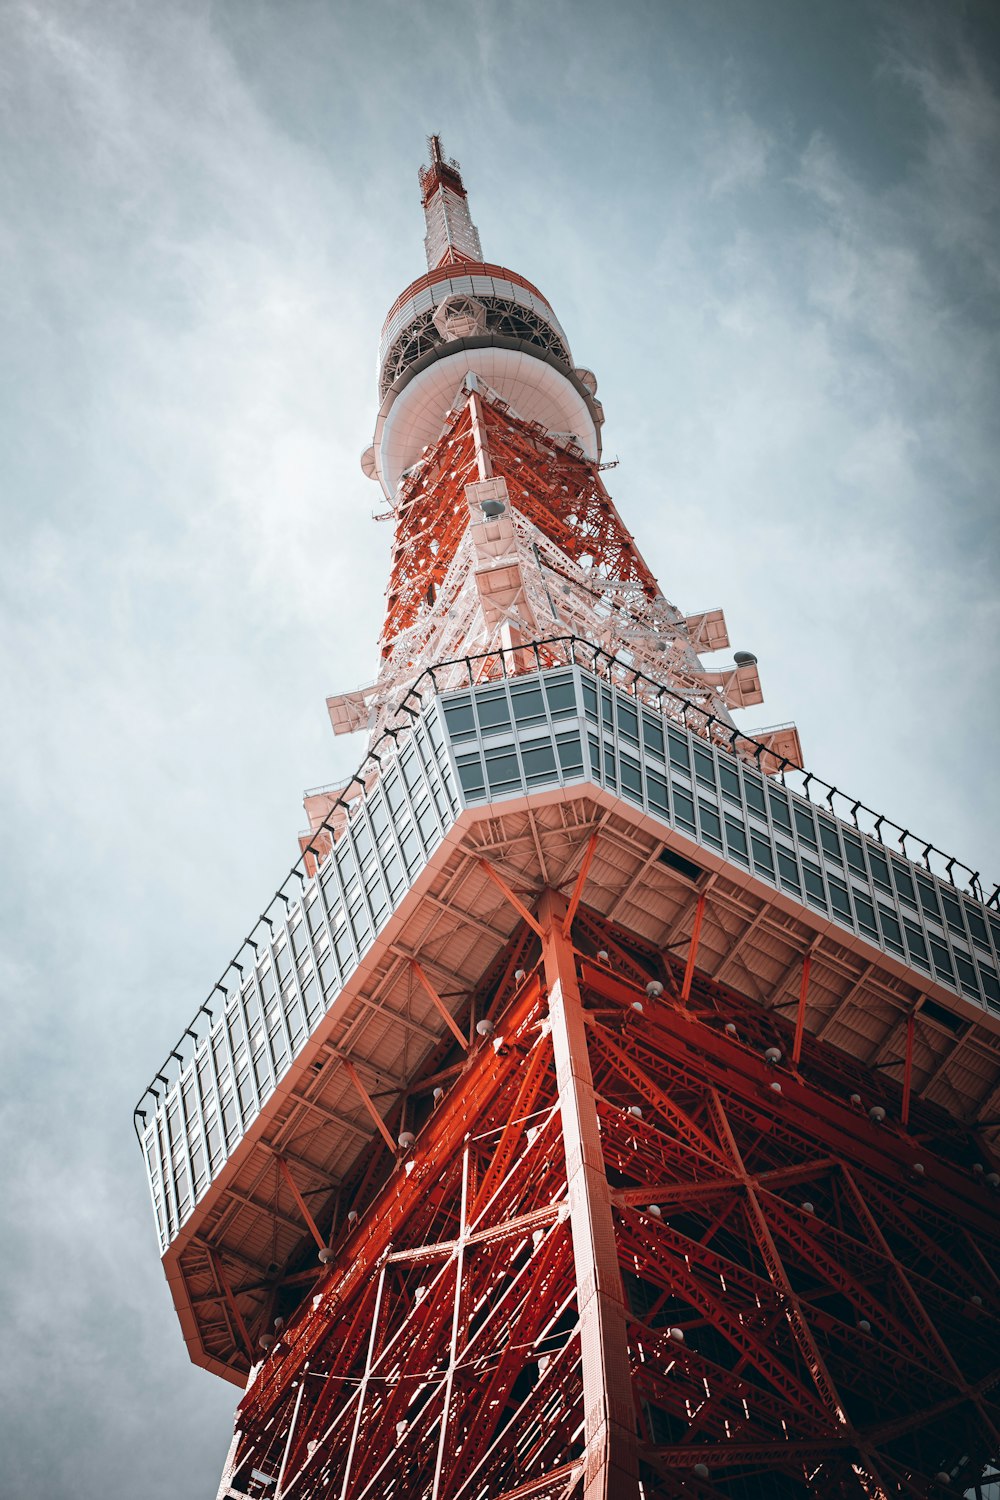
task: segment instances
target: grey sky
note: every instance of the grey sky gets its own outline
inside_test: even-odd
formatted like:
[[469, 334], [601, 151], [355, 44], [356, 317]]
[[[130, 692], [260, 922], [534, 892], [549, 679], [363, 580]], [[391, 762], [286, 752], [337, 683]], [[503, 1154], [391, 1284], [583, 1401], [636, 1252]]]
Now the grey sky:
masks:
[[568, 0], [175, 1], [169, 5], [111, 0], [7, 0], [0, 10], [3, 540], [0, 571], [4, 794], [2, 1200], [0, 1494], [85, 1500], [181, 1500], [214, 1493], [237, 1392], [188, 1365], [160, 1270], [130, 1107], [294, 857], [301, 789], [350, 772], [363, 752], [328, 733], [323, 696], [372, 678], [390, 534], [369, 519], [380, 498], [357, 465], [375, 422], [375, 344], [387, 305], [424, 266], [416, 171], [431, 129], [462, 162], [487, 257], [522, 270], [550, 297], [577, 356], [599, 377], [613, 493], [669, 597], [685, 609], [724, 605], [734, 644], [758, 653], [767, 702], [745, 724], [797, 720], [810, 767], [997, 878], [996, 736], [1000, 116], [996, 9], [989, 4], [870, 4], [855, 0], [621, 0], [617, 6]]

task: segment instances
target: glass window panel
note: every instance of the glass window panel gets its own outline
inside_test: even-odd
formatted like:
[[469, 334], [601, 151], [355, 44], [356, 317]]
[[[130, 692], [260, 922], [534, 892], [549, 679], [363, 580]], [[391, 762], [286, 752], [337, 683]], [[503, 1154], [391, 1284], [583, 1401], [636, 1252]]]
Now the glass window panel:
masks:
[[669, 816], [669, 811], [667, 795], [667, 785], [665, 779], [654, 771], [647, 768], [646, 776], [647, 796], [650, 806], [665, 815]]
[[824, 855], [838, 863], [843, 863], [836, 827], [821, 816], [819, 820], [820, 837]]
[[810, 861], [803, 857], [802, 866], [807, 897], [813, 905], [826, 906], [826, 894], [822, 874], [819, 868]]
[[841, 830], [841, 834], [848, 864], [851, 870], [867, 881], [868, 874], [864, 856], [863, 846], [860, 839], [845, 830]]
[[551, 744], [547, 739], [522, 746], [521, 752], [527, 783], [530, 787], [546, 781], [556, 781], [556, 768], [555, 755]]
[[882, 934], [886, 945], [900, 953], [903, 952], [902, 932], [899, 922], [894, 914], [881, 903], [878, 903], [878, 912]]
[[754, 868], [759, 872], [765, 873], [773, 880], [775, 872], [773, 853], [769, 844], [759, 836], [751, 832], [751, 845]]
[[545, 691], [552, 719], [558, 719], [575, 716], [577, 709], [573, 680], [570, 676], [546, 680]]
[[587, 679], [583, 679], [582, 686], [585, 715], [595, 723], [598, 717], [597, 708], [597, 695], [595, 686]]
[[744, 768], [743, 772], [744, 794], [745, 800], [749, 808], [763, 818], [766, 818], [766, 804], [764, 794], [763, 785], [757, 776], [749, 772]]
[[672, 764], [690, 774], [690, 766], [688, 744], [687, 739], [677, 731], [668, 727], [669, 749], [670, 759]]
[[714, 761], [710, 752], [696, 744], [694, 750], [695, 775], [699, 783], [716, 791], [716, 785]]
[[698, 806], [701, 829], [703, 839], [721, 851], [723, 849], [721, 820], [717, 812], [700, 798]]
[[638, 713], [632, 705], [624, 702], [619, 698], [618, 705], [618, 729], [620, 735], [635, 745], [639, 744], [639, 734]]
[[844, 881], [829, 873], [827, 879], [831, 904], [837, 915], [847, 922], [852, 922], [852, 915], [848, 887]]
[[457, 757], [457, 766], [460, 784], [464, 792], [468, 795], [476, 796], [484, 794], [485, 789], [485, 781], [482, 763], [480, 756], [476, 754]]
[[916, 878], [920, 903], [926, 915], [941, 923], [941, 914], [937, 899], [937, 894], [932, 884], [917, 873]]
[[727, 816], [725, 820], [725, 827], [726, 841], [730, 857], [745, 865], [749, 865], [747, 838], [746, 832], [743, 826]]
[[988, 999], [996, 1004], [1000, 1004], [1000, 981], [995, 971], [980, 962], [979, 971], [983, 990]]
[[583, 774], [583, 762], [581, 740], [579, 734], [562, 734], [557, 737], [557, 751], [561, 770], [564, 777], [577, 776]]
[[791, 835], [791, 823], [788, 799], [784, 792], [779, 791], [773, 787], [768, 787], [767, 798], [772, 820], [776, 827]]
[[877, 936], [875, 910], [872, 903], [855, 889], [853, 893], [855, 909], [859, 926], [870, 936]]
[[486, 750], [486, 767], [491, 793], [501, 792], [521, 785], [521, 777], [516, 754], [511, 750], [497, 750]]
[[897, 859], [892, 859], [891, 863], [895, 880], [896, 891], [900, 899], [913, 908], [917, 905], [915, 889], [909, 872]]
[[922, 932], [912, 923], [904, 920], [903, 924], [905, 932], [906, 944], [911, 960], [925, 968], [929, 968], [929, 962], [926, 944]]
[[974, 942], [988, 953], [989, 949], [989, 940], [986, 925], [981, 914], [967, 902], [963, 902], [965, 917]]
[[960, 907], [957, 898], [949, 892], [941, 891], [941, 901], [949, 929], [958, 936], [967, 941], [967, 937]]
[[660, 760], [664, 760], [664, 738], [662, 725], [652, 719], [649, 715], [644, 713], [642, 717], [643, 729], [643, 742], [647, 750], [657, 756]]
[[531, 724], [545, 721], [545, 710], [544, 701], [540, 686], [534, 683], [528, 685], [511, 684], [511, 699], [515, 721], [519, 724]]
[[724, 761], [720, 759], [719, 768], [719, 777], [723, 797], [738, 805], [742, 805], [741, 787], [738, 775], [735, 769]]
[[475, 737], [476, 728], [470, 700], [466, 698], [453, 701], [444, 705], [445, 718], [451, 740], [457, 742]]
[[945, 946], [937, 939], [931, 936], [930, 943], [933, 965], [937, 974], [950, 980], [954, 980], [954, 974], [949, 954]]
[[638, 761], [621, 751], [620, 756], [620, 770], [622, 790], [634, 800], [642, 802], [642, 784], [640, 768]]
[[893, 891], [890, 879], [888, 862], [884, 854], [876, 848], [869, 846], [868, 851], [868, 859], [874, 883], [882, 889], [890, 893]]
[[477, 712], [481, 729], [484, 735], [498, 732], [499, 730], [510, 729], [510, 717], [506, 692], [501, 688], [478, 692], [475, 699]]
[[685, 789], [674, 782], [672, 786], [672, 792], [674, 807], [674, 820], [681, 827], [690, 832], [695, 832], [694, 806], [692, 797]]
[[967, 993], [975, 997], [979, 996], [979, 988], [975, 969], [971, 960], [959, 953], [955, 953], [955, 960], [962, 989]]
[[784, 888], [794, 891], [797, 895], [801, 895], [797, 862], [792, 856], [779, 847], [777, 852], [779, 875], [781, 884]]
[[799, 841], [814, 849], [817, 847], [817, 842], [815, 826], [811, 812], [795, 803], [794, 810], [795, 825]]

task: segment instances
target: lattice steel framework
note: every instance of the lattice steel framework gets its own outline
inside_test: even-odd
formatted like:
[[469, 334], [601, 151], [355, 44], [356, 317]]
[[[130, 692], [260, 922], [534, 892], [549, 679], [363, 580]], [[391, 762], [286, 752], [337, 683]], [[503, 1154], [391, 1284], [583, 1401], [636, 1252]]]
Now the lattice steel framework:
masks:
[[938, 1111], [919, 1105], [908, 1131], [871, 1120], [847, 1102], [857, 1071], [831, 1048], [808, 1039], [793, 1067], [794, 1027], [679, 960], [670, 960], [553, 891], [525, 919], [480, 995], [484, 1034], [470, 1063], [431, 1103], [431, 1112], [385, 1186], [354, 1199], [363, 1219], [345, 1223], [313, 1300], [283, 1333], [242, 1405], [224, 1493], [279, 1494], [287, 1500], [516, 1496], [678, 1496], [923, 1496], [973, 1485], [988, 1471], [1000, 1429], [1000, 1284], [991, 1248], [994, 1220], [968, 1170], [980, 1147]]

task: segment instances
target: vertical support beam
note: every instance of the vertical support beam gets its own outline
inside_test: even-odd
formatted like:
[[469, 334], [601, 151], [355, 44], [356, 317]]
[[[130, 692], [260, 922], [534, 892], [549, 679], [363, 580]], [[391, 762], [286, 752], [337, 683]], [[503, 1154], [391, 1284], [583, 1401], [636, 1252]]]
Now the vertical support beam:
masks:
[[455, 1374], [460, 1350], [464, 1343], [463, 1313], [464, 1301], [464, 1265], [469, 1227], [469, 1191], [470, 1165], [469, 1138], [466, 1137], [463, 1155], [459, 1235], [455, 1253], [455, 1285], [448, 1367], [446, 1377], [431, 1500], [440, 1500], [442, 1476], [447, 1449], [448, 1430]]
[[901, 1119], [903, 1126], [908, 1126], [910, 1109], [915, 1025], [915, 1011], [911, 1011], [907, 1017]]
[[801, 1056], [812, 954], [811, 948], [805, 954], [803, 960], [799, 997], [795, 1029], [792, 1060], [794, 1066], [798, 1066]]
[[476, 385], [470, 382], [468, 398], [478, 476], [480, 481], [492, 478], [493, 472], [482, 412], [481, 399]]
[[567, 1186], [580, 1322], [586, 1452], [583, 1500], [637, 1500], [639, 1493], [636, 1429], [627, 1340], [624, 1297], [609, 1190], [603, 1157], [583, 1009], [572, 947], [564, 935], [565, 900], [559, 893], [547, 891], [539, 909], [543, 930], [542, 945], [567, 1171]]
[[690, 946], [683, 979], [681, 994], [681, 1001], [686, 1004], [690, 997], [697, 954], [706, 901], [706, 892], [702, 891], [699, 895], [695, 913]]

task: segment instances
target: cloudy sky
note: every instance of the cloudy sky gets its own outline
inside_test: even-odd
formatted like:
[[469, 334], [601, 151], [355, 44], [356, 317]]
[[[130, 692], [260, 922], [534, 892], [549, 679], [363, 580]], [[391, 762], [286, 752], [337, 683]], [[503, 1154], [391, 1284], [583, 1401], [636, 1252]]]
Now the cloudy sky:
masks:
[[523, 270], [552, 300], [579, 360], [599, 374], [613, 493], [668, 595], [685, 610], [724, 605], [734, 645], [758, 653], [767, 701], [746, 726], [796, 719], [811, 768], [997, 878], [997, 548], [1000, 99], [997, 10], [987, 1], [892, 4], [863, 0], [368, 0], [5, 0], [0, 7], [0, 372], [3, 827], [0, 1310], [0, 1493], [58, 1500], [182, 1500], [215, 1494], [236, 1391], [188, 1364], [166, 1293], [130, 1114], [135, 1098], [294, 857], [301, 790], [350, 772], [362, 747], [330, 736], [322, 699], [372, 677], [390, 537], [357, 462], [375, 423], [375, 345], [385, 308], [424, 265], [416, 171], [432, 129], [462, 162], [487, 257]]

